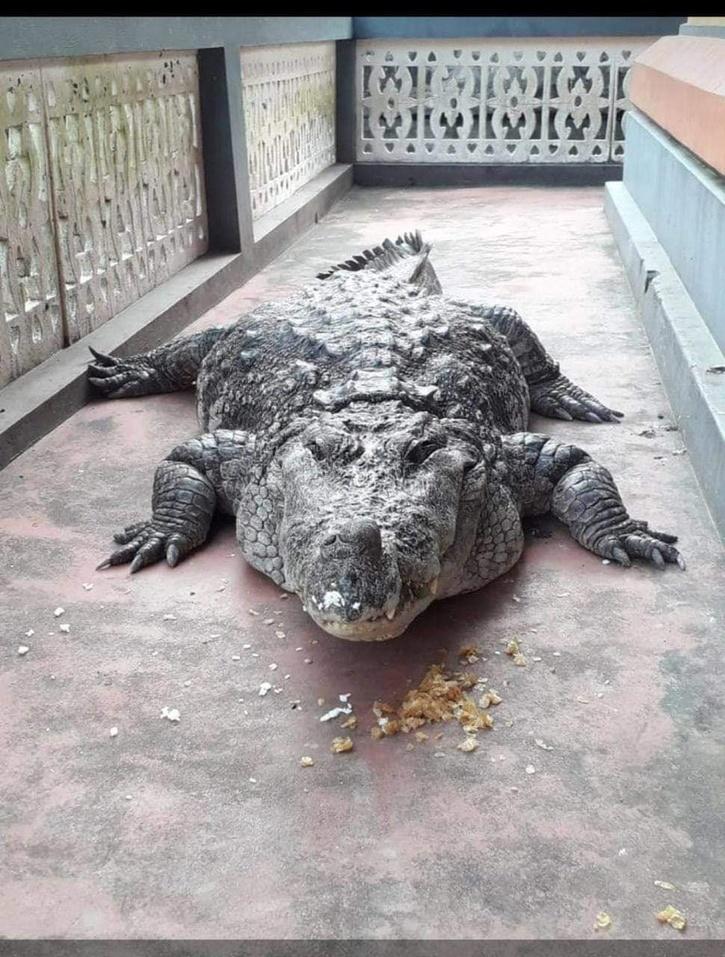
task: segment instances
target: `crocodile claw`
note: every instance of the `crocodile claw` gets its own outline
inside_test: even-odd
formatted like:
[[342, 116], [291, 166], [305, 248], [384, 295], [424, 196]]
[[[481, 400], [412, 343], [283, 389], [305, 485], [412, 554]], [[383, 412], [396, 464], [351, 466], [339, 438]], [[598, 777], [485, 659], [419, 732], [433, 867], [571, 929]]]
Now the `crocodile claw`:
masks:
[[111, 366], [116, 364], [117, 360], [112, 356], [103, 353], [95, 349], [91, 346], [88, 346], [89, 350], [96, 360], [99, 363], [104, 366]]

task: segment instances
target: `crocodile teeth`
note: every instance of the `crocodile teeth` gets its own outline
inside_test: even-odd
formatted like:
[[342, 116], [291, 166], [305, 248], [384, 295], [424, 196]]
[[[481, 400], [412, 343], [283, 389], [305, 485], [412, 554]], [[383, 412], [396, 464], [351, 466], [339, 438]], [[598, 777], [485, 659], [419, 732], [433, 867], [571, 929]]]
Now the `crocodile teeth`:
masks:
[[389, 609], [391, 610], [386, 610], [385, 615], [388, 620], [393, 620], [393, 617], [394, 619], [396, 613], [396, 609]]
[[437, 594], [439, 583], [439, 578], [438, 576], [430, 582], [428, 587], [429, 587], [430, 594], [435, 595]]

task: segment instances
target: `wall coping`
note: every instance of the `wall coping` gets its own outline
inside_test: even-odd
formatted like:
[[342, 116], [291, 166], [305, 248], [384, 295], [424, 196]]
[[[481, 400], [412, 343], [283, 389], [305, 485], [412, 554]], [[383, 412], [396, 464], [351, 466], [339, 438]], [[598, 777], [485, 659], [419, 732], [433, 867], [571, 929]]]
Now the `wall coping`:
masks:
[[353, 17], [353, 34], [355, 39], [413, 38], [438, 39], [470, 37], [504, 38], [546, 37], [551, 38], [605, 36], [661, 36], [665, 34], [675, 34], [686, 17], [537, 17], [477, 16], [412, 17]]
[[379, 38], [404, 38], [441, 39], [461, 37], [512, 38], [565, 38], [643, 36], [657, 37], [676, 33], [686, 21], [685, 17], [328, 17], [69, 17], [0, 17], [0, 60], [32, 60], [50, 57], [68, 57], [167, 50], [186, 50], [284, 44], [332, 40]]
[[73, 57], [121, 53], [149, 52], [167, 50], [186, 50], [340, 40], [352, 38], [352, 17], [72, 17], [64, 17], [0, 17], [0, 60], [41, 59], [49, 57]]
[[720, 174], [725, 176], [725, 38], [678, 36], [663, 37], [639, 55], [632, 66], [629, 96], [633, 105]]

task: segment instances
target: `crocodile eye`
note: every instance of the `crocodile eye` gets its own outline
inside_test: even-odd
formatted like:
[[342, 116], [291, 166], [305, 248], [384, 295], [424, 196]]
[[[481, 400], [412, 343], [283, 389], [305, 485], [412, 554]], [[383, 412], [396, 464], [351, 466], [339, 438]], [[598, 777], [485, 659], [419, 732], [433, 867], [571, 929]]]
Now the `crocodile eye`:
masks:
[[362, 445], [354, 438], [341, 435], [320, 435], [312, 437], [306, 442], [306, 446], [317, 461], [333, 459], [341, 463], [348, 462], [358, 457], [362, 451]]
[[409, 464], [416, 465], [420, 465], [436, 451], [441, 448], [440, 443], [430, 439], [424, 439], [414, 443], [408, 448], [406, 455], [406, 460]]
[[307, 442], [306, 445], [308, 449], [317, 461], [322, 461], [327, 457], [328, 451], [328, 446], [320, 438], [314, 437]]
[[363, 451], [363, 445], [356, 439], [352, 438], [345, 442], [343, 453], [345, 461], [350, 462], [360, 457]]

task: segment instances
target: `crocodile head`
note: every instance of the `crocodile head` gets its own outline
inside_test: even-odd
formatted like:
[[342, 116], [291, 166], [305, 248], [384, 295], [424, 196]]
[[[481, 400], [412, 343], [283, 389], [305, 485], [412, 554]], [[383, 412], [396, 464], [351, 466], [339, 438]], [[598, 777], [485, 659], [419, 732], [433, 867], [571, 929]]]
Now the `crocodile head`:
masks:
[[279, 503], [278, 542], [286, 586], [297, 593], [314, 621], [328, 633], [344, 639], [375, 641], [396, 637], [435, 599], [445, 558], [457, 550], [462, 527], [476, 522], [461, 522], [463, 509], [480, 509], [486, 469], [479, 441], [460, 420], [440, 420], [423, 412], [414, 412], [392, 401], [374, 405], [354, 404], [313, 421], [282, 445], [275, 457], [276, 484]]

